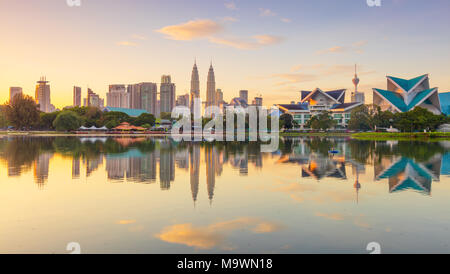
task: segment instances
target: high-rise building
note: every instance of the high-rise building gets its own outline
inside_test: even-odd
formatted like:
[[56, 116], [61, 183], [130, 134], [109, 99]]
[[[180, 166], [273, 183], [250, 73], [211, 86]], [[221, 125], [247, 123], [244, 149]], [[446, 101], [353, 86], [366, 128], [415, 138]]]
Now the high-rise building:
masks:
[[130, 95], [127, 91], [125, 85], [110, 85], [109, 87], [109, 91], [107, 94], [107, 106], [109, 107], [122, 108], [130, 108]]
[[192, 114], [194, 111], [194, 102], [196, 98], [200, 98], [200, 85], [198, 69], [195, 61], [194, 66], [192, 71], [191, 80], [190, 100], [190, 106]]
[[155, 83], [151, 83], [147, 82], [145, 83], [141, 83], [139, 84], [140, 88], [141, 104], [141, 108], [139, 108], [147, 111], [147, 112], [156, 116], [157, 114], [157, 84]]
[[73, 106], [76, 107], [81, 107], [82, 105], [82, 92], [81, 87], [78, 87], [74, 86], [73, 89]]
[[215, 98], [215, 105], [217, 106], [221, 106], [219, 105], [223, 104], [223, 91], [221, 89], [217, 89], [216, 91]]
[[215, 101], [216, 90], [215, 75], [213, 67], [211, 62], [208, 74], [207, 81], [207, 90], [206, 107], [210, 106], [215, 105], [216, 99]]
[[240, 90], [239, 93], [239, 98], [242, 98], [240, 99], [247, 101], [245, 102], [249, 103], [248, 100], [248, 90]]
[[357, 75], [357, 68], [355, 64], [355, 75], [353, 80], [352, 81], [355, 87], [355, 91], [351, 93], [351, 102], [365, 103], [365, 96], [364, 92], [359, 92], [358, 89], [358, 85], [360, 81], [360, 80]]
[[131, 84], [133, 85], [128, 85], [127, 90], [130, 95], [130, 108], [133, 109], [141, 109], [142, 105], [141, 104], [141, 98], [140, 85], [138, 84]]
[[160, 111], [163, 112], [172, 112], [172, 111], [175, 106], [176, 91], [176, 87], [174, 83], [171, 82], [171, 76], [169, 75], [164, 75], [161, 77], [160, 96]]
[[255, 97], [252, 104], [255, 106], [262, 106], [263, 104], [263, 98], [261, 97]]
[[22, 88], [20, 87], [10, 87], [10, 101], [12, 102], [15, 96], [19, 94], [22, 94], [23, 92]]
[[39, 110], [47, 113], [51, 112], [51, 108], [50, 89], [50, 85], [48, 85], [48, 82], [45, 77], [41, 77], [39, 81], [37, 82], [35, 94], [35, 100], [36, 102], [39, 106]]
[[177, 97], [176, 104], [176, 106], [184, 106], [189, 107], [189, 97], [190, 95], [188, 94], [184, 94], [186, 95], [181, 95]]
[[95, 93], [89, 88], [88, 89], [88, 94], [85, 102], [85, 106], [96, 107], [102, 109], [104, 108], [104, 101], [99, 95]]

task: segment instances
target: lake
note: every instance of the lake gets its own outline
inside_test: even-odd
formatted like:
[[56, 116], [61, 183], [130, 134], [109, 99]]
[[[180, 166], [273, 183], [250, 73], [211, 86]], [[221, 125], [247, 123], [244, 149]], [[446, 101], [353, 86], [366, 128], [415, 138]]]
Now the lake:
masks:
[[262, 153], [259, 143], [177, 143], [169, 138], [145, 138], [11, 137], [0, 137], [0, 253], [70, 253], [65, 249], [69, 242], [79, 243], [82, 253], [339, 253], [370, 253], [365, 248], [373, 241], [380, 245], [382, 253], [450, 253], [450, 142], [378, 141], [361, 141], [344, 138], [307, 137], [281, 139], [278, 152]]

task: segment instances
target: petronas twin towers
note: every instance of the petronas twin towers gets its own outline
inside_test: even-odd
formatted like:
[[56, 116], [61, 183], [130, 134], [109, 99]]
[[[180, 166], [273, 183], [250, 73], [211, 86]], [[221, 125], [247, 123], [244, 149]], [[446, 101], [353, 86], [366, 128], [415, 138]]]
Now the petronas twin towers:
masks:
[[[206, 103], [205, 107], [216, 105], [216, 91], [215, 76], [214, 69], [211, 62], [208, 74], [207, 80], [206, 99]], [[191, 110], [193, 113], [194, 107], [194, 101], [196, 98], [200, 99], [200, 86], [199, 75], [197, 65], [195, 61], [194, 65], [191, 78], [191, 89], [190, 94]]]

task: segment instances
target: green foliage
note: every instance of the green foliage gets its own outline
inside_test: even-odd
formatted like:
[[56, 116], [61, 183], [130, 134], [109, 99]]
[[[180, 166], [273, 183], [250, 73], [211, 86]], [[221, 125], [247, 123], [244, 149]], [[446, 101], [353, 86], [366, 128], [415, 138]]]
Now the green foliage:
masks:
[[293, 128], [294, 124], [293, 122], [294, 122], [292, 115], [285, 113], [280, 116], [280, 128], [289, 129]]
[[427, 130], [428, 131], [433, 131], [437, 129], [441, 125], [448, 122], [448, 118], [443, 115], [436, 115], [432, 113], [426, 109], [419, 107], [417, 107], [412, 110], [408, 112], [402, 113], [396, 113], [394, 116], [394, 126], [403, 132], [411, 132]]
[[39, 126], [40, 129], [48, 130], [52, 130], [55, 129], [53, 125], [53, 123], [57, 116], [60, 112], [55, 112], [51, 113], [40, 113], [40, 117]]
[[61, 112], [56, 118], [53, 123], [54, 128], [58, 131], [69, 131], [78, 129], [81, 126], [82, 122], [82, 118], [80, 117], [74, 112], [66, 110], [66, 111]]
[[166, 120], [172, 120], [171, 113], [169, 112], [161, 112], [160, 117], [161, 119]]
[[6, 118], [12, 126], [13, 125], [16, 129], [30, 128], [34, 127], [38, 125], [40, 116], [39, 117], [39, 112], [38, 107], [32, 97], [25, 95], [16, 95], [13, 101], [8, 102], [5, 108], [6, 112]]
[[319, 114], [314, 116], [306, 123], [306, 127], [308, 127], [317, 130], [325, 130], [330, 129], [336, 126], [337, 122], [338, 121], [335, 121], [331, 115], [331, 112], [325, 111], [324, 111]]
[[0, 105], [0, 128], [6, 128], [8, 126], [8, 122], [6, 116], [6, 108], [3, 104], [1, 107]]
[[137, 117], [135, 121], [134, 120], [136, 126], [141, 126], [146, 124], [150, 125], [150, 127], [155, 125], [156, 117], [155, 119], [154, 115], [146, 113], [144, 113]]

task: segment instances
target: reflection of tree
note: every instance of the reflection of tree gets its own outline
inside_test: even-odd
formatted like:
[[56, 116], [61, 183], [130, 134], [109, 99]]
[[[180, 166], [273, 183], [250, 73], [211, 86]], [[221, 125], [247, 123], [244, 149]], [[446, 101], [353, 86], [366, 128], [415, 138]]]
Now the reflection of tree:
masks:
[[8, 163], [8, 167], [11, 175], [20, 175], [20, 173], [31, 168], [32, 163], [35, 161], [43, 150], [48, 150], [49, 146], [49, 142], [51, 145], [51, 140], [40, 138], [26, 138], [16, 137], [18, 138], [5, 139], [0, 141], [1, 143], [0, 158], [4, 159]]

